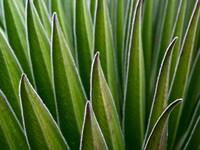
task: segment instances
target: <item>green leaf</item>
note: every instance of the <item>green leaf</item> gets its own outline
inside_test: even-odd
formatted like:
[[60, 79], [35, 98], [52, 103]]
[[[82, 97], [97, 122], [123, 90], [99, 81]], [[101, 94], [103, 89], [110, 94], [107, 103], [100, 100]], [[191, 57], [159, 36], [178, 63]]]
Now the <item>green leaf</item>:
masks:
[[124, 142], [121, 129], [119, 120], [117, 112], [113, 98], [108, 86], [106, 82], [106, 80], [102, 70], [99, 58], [99, 54], [98, 51], [94, 58], [93, 65], [92, 63], [91, 78], [91, 87], [90, 92], [91, 96], [90, 97], [94, 112], [96, 116], [98, 122], [105, 138], [107, 145], [109, 149], [119, 149], [121, 150], [125, 148]]
[[[187, 31], [184, 38], [183, 43], [178, 60], [176, 68], [174, 77], [173, 78], [169, 93], [169, 103], [170, 103], [175, 99], [182, 97], [184, 98], [186, 94], [186, 89], [188, 81], [189, 74], [191, 63], [192, 58], [193, 54], [193, 49], [195, 38], [197, 25], [199, 17], [200, 11], [200, 4], [199, 0], [197, 0], [195, 5], [194, 10], [189, 23]], [[169, 122], [169, 144], [170, 149], [173, 149], [174, 144], [177, 133], [178, 126], [180, 119], [180, 114], [182, 107], [182, 105], [180, 105], [172, 114], [170, 117]]]
[[40, 148], [47, 149], [69, 149], [68, 145], [67, 144], [58, 127], [49, 111], [42, 101], [33, 88], [25, 75], [23, 74], [21, 79], [20, 86], [20, 94], [22, 109], [23, 115], [24, 129], [26, 129], [26, 131], [29, 143], [32, 149], [42, 149]]
[[[143, 49], [144, 54], [145, 72], [146, 83], [146, 87], [145, 92], [146, 90], [146, 96], [149, 96], [150, 94], [150, 87], [152, 63], [152, 56], [153, 50], [152, 52], [153, 46], [152, 42], [153, 32], [153, 12], [154, 6], [153, 8], [154, 1], [152, 0], [147, 0], [145, 1], [144, 12], [144, 16], [142, 30]], [[147, 101], [146, 106], [146, 117], [148, 118], [151, 107], [152, 101], [153, 100], [149, 98]]]
[[94, 24], [95, 17], [95, 15], [97, 4], [97, 0], [91, 0], [90, 3], [90, 9], [91, 17]]
[[87, 2], [87, 0], [76, 0], [75, 5], [76, 14], [75, 18], [76, 32], [76, 38], [77, 52], [78, 58], [79, 72], [87, 95], [89, 95], [89, 89], [90, 73], [90, 69], [92, 61], [93, 52], [92, 48], [93, 40], [92, 22]]
[[[138, 0], [134, 14], [133, 22], [131, 32], [131, 39], [129, 48], [127, 61], [128, 63], [125, 81], [124, 98], [125, 98], [123, 111], [123, 115], [124, 119], [123, 122], [123, 126], [125, 137], [126, 147], [129, 149], [141, 149], [143, 140], [144, 132], [144, 120], [145, 108], [144, 110], [145, 104], [145, 88], [144, 65], [141, 34], [141, 17], [142, 1]], [[138, 136], [133, 136], [136, 135]]]
[[56, 119], [56, 107], [52, 82], [52, 73], [51, 69], [50, 52], [50, 42], [45, 31], [37, 13], [37, 12], [32, 2], [32, 0], [29, 0], [27, 4], [27, 27], [28, 37], [30, 48], [30, 53], [35, 81], [38, 93], [39, 94], [50, 111], [55, 119]]
[[170, 72], [171, 58], [173, 51], [173, 49], [177, 40], [177, 37], [173, 39], [173, 40], [168, 47], [164, 56], [163, 59], [160, 69], [159, 73], [155, 90], [154, 98], [153, 101], [150, 114], [149, 116], [149, 120], [146, 135], [146, 139], [149, 135], [149, 134], [153, 127], [156, 122], [162, 113], [165, 108], [166, 108], [167, 104], [168, 97], [169, 83]]
[[50, 15], [46, 6], [45, 2], [42, 0], [34, 0], [33, 2], [40, 18], [42, 23], [44, 26], [45, 30], [47, 33], [48, 37], [52, 36], [51, 35], [51, 24]]
[[5, 28], [8, 38], [9, 42], [19, 61], [24, 71], [28, 76], [31, 82], [33, 83], [33, 78], [31, 68], [31, 64], [30, 59], [28, 53], [28, 48], [26, 40], [26, 39], [25, 20], [23, 11], [21, 10], [22, 4], [15, 0], [3, 0], [3, 6], [5, 22]]
[[200, 116], [199, 116], [197, 121], [194, 127], [193, 128], [193, 132], [192, 130], [191, 135], [184, 149], [184, 150], [187, 149], [187, 150], [198, 149], [200, 148], [200, 142], [199, 144], [200, 134], [199, 130], [200, 128]]
[[18, 95], [18, 88], [20, 79], [22, 72], [23, 72], [19, 63], [13, 51], [7, 41], [3, 32], [1, 30], [0, 32], [0, 88], [4, 93], [7, 97], [11, 106], [15, 112], [20, 122], [22, 122], [20, 106], [20, 101]]
[[70, 144], [70, 148], [75, 149], [79, 148], [80, 141], [81, 129], [83, 121], [84, 115], [84, 108], [87, 98], [85, 93], [74, 61], [67, 44], [65, 40], [64, 41], [64, 36], [59, 25], [58, 19], [57, 18], [55, 14], [54, 13], [53, 20], [53, 24], [52, 47], [52, 57], [53, 73], [55, 89], [58, 109], [59, 121], [59, 125], [64, 136], [69, 143]]
[[82, 131], [81, 138], [80, 150], [99, 149], [103, 150], [107, 150], [108, 149], [104, 138], [101, 130], [97, 121], [94, 113], [90, 102], [89, 101], [86, 103], [85, 110], [85, 114], [83, 127]]
[[[68, 44], [68, 46], [71, 52], [73, 57], [75, 58], [73, 59], [76, 59], [74, 46], [73, 43], [74, 42], [73, 39], [73, 30], [72, 25], [70, 20], [69, 22], [70, 18], [65, 18], [65, 14], [64, 12], [62, 0], [51, 0], [51, 2], [52, 12], [56, 12], [58, 16], [58, 19], [61, 25], [62, 30], [64, 34], [66, 41]], [[70, 9], [67, 10], [70, 11], [72, 10]], [[72, 12], [68, 12], [70, 13]]]
[[150, 134], [144, 147], [145, 150], [149, 150], [158, 149], [160, 148], [160, 142], [163, 130], [164, 127], [167, 121], [170, 114], [175, 107], [181, 102], [182, 102], [182, 99], [178, 99], [173, 102], [165, 109], [156, 122]]
[[25, 135], [21, 127], [19, 122], [14, 113], [5, 96], [1, 90], [0, 91], [0, 141], [1, 149], [10, 149], [14, 150], [21, 149], [28, 150], [29, 148]]
[[200, 60], [200, 50], [198, 54], [196, 57], [195, 61], [191, 70], [191, 71], [188, 83], [188, 88], [187, 93], [185, 99], [183, 103], [183, 109], [182, 109], [180, 121], [178, 133], [178, 138], [182, 136], [184, 132], [182, 131], [186, 131], [188, 129], [188, 125], [189, 125], [191, 121], [191, 117], [194, 113], [194, 109], [198, 106], [196, 104], [198, 103], [200, 95]]
[[98, 0], [97, 8], [96, 13], [95, 35], [95, 41], [94, 50], [95, 52], [99, 51], [101, 53], [102, 67], [104, 73], [114, 99], [117, 110], [117, 111], [120, 115], [120, 105], [119, 94], [117, 78], [116, 65], [114, 51], [113, 38], [112, 34], [111, 27], [108, 10], [106, 0]]
[[179, 37], [179, 41], [178, 39], [176, 46], [175, 44], [174, 50], [172, 56], [171, 68], [170, 73], [170, 83], [171, 83], [173, 75], [174, 75], [175, 68], [177, 63], [177, 61], [180, 51], [181, 44], [182, 40], [183, 32], [183, 28], [184, 24], [185, 16], [187, 1], [188, 0], [180, 0], [178, 8], [178, 10], [175, 23], [173, 31], [173, 36], [175, 36]]

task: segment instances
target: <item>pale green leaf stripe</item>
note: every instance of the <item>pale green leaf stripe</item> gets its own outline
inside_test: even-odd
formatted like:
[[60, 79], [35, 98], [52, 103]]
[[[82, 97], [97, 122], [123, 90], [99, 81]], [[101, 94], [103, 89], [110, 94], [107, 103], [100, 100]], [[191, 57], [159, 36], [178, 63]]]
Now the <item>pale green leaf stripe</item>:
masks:
[[28, 47], [26, 41], [26, 40], [25, 19], [23, 15], [25, 14], [19, 9], [23, 6], [19, 6], [20, 4], [22, 4], [15, 0], [3, 0], [3, 6], [5, 22], [5, 28], [8, 38], [9, 42], [19, 61], [24, 71], [27, 75], [32, 83], [33, 83], [33, 77], [31, 68], [31, 64], [30, 59], [28, 55]]
[[20, 94], [22, 110], [24, 126], [24, 128], [26, 131], [29, 143], [32, 149], [55, 149], [64, 150], [69, 149], [69, 148], [57, 125], [49, 111], [42, 101], [33, 88], [25, 75], [23, 74], [21, 79], [20, 86]]
[[[123, 128], [125, 136], [126, 147], [129, 149], [141, 149], [144, 136], [144, 129], [145, 99], [145, 88], [144, 65], [141, 34], [141, 17], [142, 1], [139, 0], [136, 6], [136, 8], [134, 14], [131, 32], [131, 40], [129, 44], [128, 56], [128, 60], [126, 76], [126, 80], [124, 92], [125, 96], [123, 112]], [[138, 135], [136, 136], [133, 135]]]
[[91, 0], [90, 3], [90, 9], [91, 17], [94, 24], [95, 17], [95, 15], [97, 4], [97, 0]]
[[23, 72], [19, 63], [13, 51], [8, 43], [4, 34], [1, 30], [0, 32], [0, 88], [4, 93], [8, 99], [11, 106], [15, 112], [20, 122], [22, 122], [20, 106], [20, 103], [18, 95], [18, 87], [20, 79], [22, 72]]
[[76, 37], [76, 51], [78, 56], [78, 60], [79, 72], [87, 95], [89, 96], [89, 89], [90, 73], [90, 69], [92, 61], [93, 52], [92, 48], [93, 36], [93, 30], [92, 21], [87, 2], [87, 0], [76, 0], [75, 5], [76, 6], [75, 9], [76, 10], [75, 15]]
[[181, 102], [182, 102], [182, 99], [178, 99], [173, 102], [165, 109], [156, 122], [150, 134], [144, 147], [144, 150], [152, 150], [156, 149], [155, 150], [160, 148], [160, 142], [159, 142], [161, 139], [163, 129], [165, 125], [170, 114], [177, 105]]
[[173, 51], [173, 49], [177, 40], [177, 37], [173, 39], [173, 40], [168, 47], [164, 56], [163, 59], [160, 69], [159, 73], [155, 90], [154, 98], [153, 101], [150, 114], [149, 116], [149, 120], [145, 138], [146, 138], [150, 135], [149, 134], [157, 120], [162, 113], [165, 108], [166, 108], [167, 104], [168, 97], [169, 83], [170, 72], [171, 58]]
[[172, 39], [175, 36], [179, 37], [179, 39], [176, 44], [174, 48], [173, 55], [172, 53], [172, 58], [170, 74], [170, 84], [172, 80], [174, 74], [175, 68], [177, 61], [180, 51], [181, 44], [182, 40], [183, 33], [183, 29], [185, 17], [186, 6], [187, 4], [187, 0], [180, 0], [177, 14], [175, 23], [174, 28], [173, 35]]
[[[68, 44], [68, 46], [72, 54], [72, 55], [76, 61], [76, 56], [74, 47], [73, 32], [72, 27], [69, 27], [72, 25], [70, 21], [69, 23], [69, 20], [65, 18], [64, 9], [63, 10], [62, 0], [51, 0], [52, 13], [55, 12], [57, 13], [59, 21], [60, 21], [61, 27], [63, 32], [65, 36], [66, 41]], [[67, 11], [71, 11], [70, 9]]]
[[20, 149], [27, 150], [29, 149], [29, 144], [28, 146], [27, 140], [24, 133], [22, 128], [12, 109], [7, 100], [5, 96], [1, 90], [0, 91], [0, 141], [1, 149], [9, 149], [16, 150]]
[[38, 94], [39, 94], [50, 111], [55, 119], [56, 119], [56, 106], [53, 89], [52, 80], [50, 54], [50, 42], [44, 29], [40, 19], [39, 18], [38, 14], [32, 2], [32, 0], [27, 1], [27, 30], [30, 49], [30, 54], [32, 63], [33, 71], [34, 76]]
[[80, 150], [88, 150], [93, 149], [106, 150], [108, 149], [104, 138], [101, 130], [97, 121], [94, 113], [90, 102], [89, 101], [86, 103], [85, 110], [85, 114], [83, 126], [82, 131], [81, 137]]
[[81, 128], [83, 123], [84, 113], [84, 109], [87, 98], [82, 85], [75, 63], [71, 54], [68, 46], [64, 38], [64, 36], [62, 32], [57, 18], [55, 14], [53, 16], [53, 24], [52, 47], [52, 56], [53, 74], [55, 89], [56, 96], [58, 109], [59, 121], [59, 125], [62, 132], [64, 136], [69, 143], [70, 148], [74, 149], [78, 149], [79, 147], [80, 142]]
[[125, 146], [122, 133], [120, 124], [117, 112], [112, 95], [106, 82], [106, 80], [102, 70], [99, 58], [99, 53], [97, 53], [94, 58], [93, 65], [92, 63], [91, 78], [91, 87], [90, 92], [91, 96], [90, 97], [94, 112], [96, 116], [98, 122], [102, 131], [108, 147], [110, 149], [117, 149], [121, 150], [125, 149]]
[[[197, 0], [195, 5], [194, 10], [189, 23], [187, 31], [184, 38], [183, 43], [178, 60], [175, 72], [174, 78], [173, 78], [169, 93], [169, 103], [170, 103], [175, 99], [179, 98], [180, 97], [185, 97], [185, 93], [188, 80], [189, 73], [193, 54], [193, 49], [195, 38], [197, 25], [199, 17], [200, 11], [200, 4], [199, 0]], [[168, 140], [170, 149], [173, 149], [174, 144], [176, 136], [177, 136], [177, 130], [180, 119], [180, 114], [182, 107], [182, 105], [180, 105], [171, 115], [169, 121], [169, 136]]]
[[45, 30], [47, 33], [48, 37], [52, 36], [51, 35], [51, 24], [50, 15], [46, 6], [45, 2], [42, 0], [34, 0], [33, 2], [35, 6], [37, 11], [42, 23], [44, 26]]
[[117, 75], [116, 68], [114, 51], [113, 38], [112, 34], [110, 21], [108, 11], [106, 0], [98, 0], [97, 8], [96, 13], [95, 35], [95, 39], [94, 52], [100, 51], [99, 52], [101, 53], [102, 67], [103, 71], [105, 75], [106, 81], [107, 81], [114, 99], [117, 110], [117, 111], [120, 115], [120, 106], [119, 93], [117, 79]]
[[200, 125], [200, 116], [199, 116], [197, 121], [195, 125], [196, 126], [194, 126], [189, 139], [188, 140], [186, 145], [184, 149], [185, 150], [199, 149], [200, 147], [199, 138], [200, 140], [200, 131], [199, 133]]

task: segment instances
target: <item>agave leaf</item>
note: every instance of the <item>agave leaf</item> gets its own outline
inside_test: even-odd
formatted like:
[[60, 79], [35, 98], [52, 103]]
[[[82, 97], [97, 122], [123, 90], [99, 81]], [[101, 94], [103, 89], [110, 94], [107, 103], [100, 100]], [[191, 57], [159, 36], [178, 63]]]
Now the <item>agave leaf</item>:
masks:
[[173, 31], [173, 37], [175, 36], [179, 37], [179, 39], [176, 44], [174, 48], [173, 55], [172, 53], [172, 58], [170, 74], [170, 84], [172, 79], [172, 78], [174, 74], [175, 68], [177, 61], [180, 51], [181, 41], [182, 43], [183, 29], [185, 17], [185, 14], [187, 2], [187, 0], [180, 0], [177, 14], [175, 23]]
[[[122, 58], [123, 70], [124, 73], [122, 77], [123, 77], [123, 80], [126, 76], [127, 68], [127, 63], [128, 53], [129, 45], [131, 38], [131, 29], [133, 20], [135, 16], [134, 16], [136, 4], [138, 3], [135, 3], [139, 0], [132, 0], [128, 2], [128, 8], [126, 16], [126, 22], [124, 32], [124, 38], [123, 49], [124, 49], [122, 54]], [[125, 82], [124, 80], [123, 82]]]
[[199, 100], [200, 94], [200, 66], [200, 50], [198, 54], [196, 57], [195, 61], [191, 70], [191, 71], [188, 83], [188, 88], [185, 100], [183, 104], [183, 108], [181, 114], [180, 123], [178, 133], [178, 138], [181, 137], [185, 130], [186, 131], [188, 129], [188, 125], [189, 125], [191, 121], [191, 117], [193, 113], [194, 115], [194, 109], [198, 106], [196, 105]]
[[20, 86], [20, 95], [23, 115], [24, 129], [26, 129], [26, 131], [29, 143], [32, 149], [37, 149], [41, 148], [48, 149], [69, 149], [67, 144], [58, 127], [49, 111], [42, 101], [33, 88], [25, 75], [23, 74], [21, 79]]
[[[177, 135], [179, 137], [181, 138], [177, 138], [177, 139], [175, 147], [177, 149], [183, 149], [186, 145], [191, 137], [192, 131], [193, 130], [197, 120], [198, 120], [200, 112], [200, 99], [199, 99], [196, 104], [194, 110], [193, 114], [188, 118], [190, 119], [189, 126], [187, 123], [187, 129], [182, 131], [181, 136]], [[184, 126], [186, 126], [185, 124]]]
[[56, 119], [56, 106], [54, 96], [52, 81], [50, 54], [50, 42], [45, 31], [37, 13], [37, 12], [32, 2], [32, 0], [27, 1], [27, 23], [28, 37], [30, 48], [30, 54], [32, 62], [34, 76], [38, 93], [39, 94], [50, 111], [55, 119]]
[[23, 120], [21, 118], [20, 103], [18, 95], [18, 86], [20, 79], [22, 71], [21, 67], [13, 51], [7, 41], [3, 32], [1, 30], [0, 33], [0, 89], [4, 92], [8, 99], [20, 122]]
[[75, 7], [76, 13], [75, 11], [76, 16], [75, 20], [76, 30], [76, 39], [78, 60], [79, 70], [80, 75], [87, 95], [89, 95], [89, 90], [90, 72], [90, 68], [91, 66], [93, 53], [92, 48], [93, 41], [92, 22], [87, 2], [87, 0], [76, 0], [75, 4], [76, 8]]
[[[137, 149], [141, 149], [144, 133], [144, 115], [145, 111], [144, 107], [145, 99], [145, 87], [144, 83], [145, 83], [144, 71], [144, 67], [143, 52], [142, 48], [141, 29], [141, 17], [142, 1], [139, 0], [136, 6], [131, 32], [131, 39], [128, 54], [128, 63], [126, 75], [125, 90], [124, 95], [125, 93], [124, 99], [125, 97], [123, 115], [124, 118], [123, 123], [123, 127], [125, 136], [125, 140], [127, 148], [131, 149], [133, 148]], [[138, 136], [133, 136], [136, 135]]]
[[199, 130], [200, 128], [200, 116], [199, 116], [197, 121], [194, 127], [193, 126], [193, 131], [192, 131], [189, 139], [184, 149], [184, 150], [187, 149], [187, 150], [198, 149], [200, 148], [200, 142], [199, 144], [200, 134]]
[[[61, 25], [62, 30], [65, 36], [66, 41], [68, 44], [68, 46], [72, 54], [72, 55], [74, 58], [75, 60], [75, 52], [73, 42], [74, 42], [73, 39], [73, 34], [72, 30], [73, 32], [71, 25], [73, 25], [69, 22], [67, 21], [70, 19], [65, 19], [64, 9], [63, 8], [62, 4], [62, 0], [51, 0], [51, 2], [52, 12], [56, 12], [58, 16], [59, 21]], [[71, 11], [70, 9], [67, 11]]]
[[[151, 76], [152, 58], [152, 52], [153, 44], [152, 46], [153, 28], [153, 4], [154, 4], [153, 0], [146, 0], [145, 3], [144, 16], [142, 30], [143, 45], [144, 59], [145, 66], [146, 88], [146, 96], [149, 96], [150, 94], [150, 86]], [[146, 117], [148, 118], [152, 101], [153, 100], [149, 99], [147, 100], [146, 109]]]
[[48, 37], [52, 36], [51, 35], [51, 25], [50, 16], [48, 10], [46, 6], [45, 1], [41, 0], [34, 0], [33, 3], [34, 1], [34, 5], [37, 11], [42, 23], [44, 26], [45, 30], [47, 33]]
[[116, 23], [116, 41], [117, 51], [117, 55], [116, 59], [118, 64], [118, 73], [120, 81], [120, 85], [122, 86], [123, 85], [122, 81], [123, 82], [122, 76], [123, 72], [122, 67], [123, 69], [122, 61], [122, 57], [123, 49], [122, 51], [123, 45], [123, 31], [124, 27], [123, 24], [125, 20], [124, 17], [124, 1], [122, 0], [118, 0], [117, 3], [117, 10], [116, 14], [117, 12]]
[[102, 70], [99, 58], [99, 54], [98, 51], [96, 55], [95, 55], [92, 67], [91, 74], [91, 90], [90, 92], [91, 96], [90, 96], [94, 112], [96, 116], [98, 122], [105, 138], [107, 145], [109, 149], [119, 149], [121, 150], [125, 148], [122, 133], [118, 116], [114, 101], [108, 86], [106, 82], [105, 77]]
[[20, 149], [28, 150], [29, 148], [25, 135], [19, 122], [14, 113], [5, 96], [1, 90], [0, 91], [0, 139], [1, 149], [11, 149], [15, 150]]
[[97, 149], [106, 150], [108, 149], [104, 138], [101, 130], [95, 116], [90, 102], [89, 101], [86, 103], [85, 110], [85, 114], [83, 127], [82, 131], [81, 138], [80, 150]]
[[59, 119], [59, 125], [63, 134], [67, 141], [69, 141], [70, 146], [72, 149], [76, 149], [79, 147], [80, 141], [81, 129], [83, 121], [84, 115], [84, 109], [85, 103], [87, 99], [76, 67], [74, 61], [67, 44], [64, 39], [64, 36], [59, 25], [56, 15], [54, 15], [53, 18], [53, 24], [52, 47], [52, 57], [53, 73], [55, 88], [57, 102]]
[[[175, 99], [179, 97], [185, 97], [185, 93], [187, 85], [188, 79], [191, 63], [192, 58], [193, 54], [193, 47], [195, 39], [196, 30], [200, 12], [200, 4], [199, 0], [197, 0], [189, 25], [183, 41], [183, 44], [181, 49], [179, 58], [177, 64], [174, 77], [173, 78], [169, 93], [169, 103], [170, 103]], [[182, 107], [182, 105], [180, 105], [172, 114], [170, 117], [169, 122], [169, 145], [171, 149], [173, 149], [174, 141], [175, 143], [175, 138], [177, 134], [177, 130], [180, 118], [180, 114]]]
[[165, 125], [170, 114], [175, 107], [181, 102], [182, 102], [182, 99], [178, 99], [173, 102], [165, 109], [156, 122], [150, 134], [144, 147], [145, 150], [159, 149], [160, 145], [160, 140], [162, 135], [163, 129]]
[[168, 44], [170, 41], [172, 34], [174, 21], [175, 17], [176, 9], [177, 9], [176, 4], [177, 1], [173, 0], [167, 0], [166, 7], [167, 7], [166, 9], [166, 13], [164, 19], [162, 34], [162, 38], [161, 38], [159, 54], [158, 59], [158, 64], [156, 65], [160, 65], [162, 61], [162, 59], [165, 53], [166, 47], [167, 49]]
[[153, 127], [156, 122], [162, 113], [165, 108], [166, 108], [167, 104], [168, 97], [169, 80], [170, 72], [171, 58], [173, 51], [173, 49], [177, 40], [177, 37], [173, 39], [173, 40], [168, 47], [164, 56], [163, 61], [161, 65], [157, 81], [157, 83], [156, 87], [153, 101], [151, 111], [149, 116], [149, 120], [146, 135], [146, 139], [149, 135], [149, 134]]
[[116, 69], [115, 58], [114, 51], [113, 38], [112, 34], [110, 21], [108, 11], [106, 0], [98, 0], [96, 16], [95, 33], [95, 43], [94, 50], [95, 52], [99, 51], [101, 53], [102, 67], [103, 70], [107, 81], [114, 99], [117, 110], [120, 115], [120, 104], [118, 88]]
[[32, 83], [33, 83], [33, 78], [31, 68], [31, 64], [30, 59], [28, 55], [28, 48], [26, 40], [25, 20], [24, 15], [24, 14], [20, 8], [23, 7], [19, 4], [23, 4], [15, 0], [3, 0], [3, 6], [5, 22], [5, 28], [8, 38], [9, 42], [17, 57], [24, 71], [27, 75]]

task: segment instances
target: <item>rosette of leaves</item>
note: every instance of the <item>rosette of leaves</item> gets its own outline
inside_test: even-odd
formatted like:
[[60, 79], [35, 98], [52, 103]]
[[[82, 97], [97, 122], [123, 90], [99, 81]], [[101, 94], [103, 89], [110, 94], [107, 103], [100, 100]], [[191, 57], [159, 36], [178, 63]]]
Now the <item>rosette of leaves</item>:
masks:
[[163, 1], [155, 0], [33, 0], [0, 0], [0, 143], [1, 149], [120, 149], [148, 149], [152, 150], [159, 149], [200, 149], [200, 75], [200, 0], [167, 0]]

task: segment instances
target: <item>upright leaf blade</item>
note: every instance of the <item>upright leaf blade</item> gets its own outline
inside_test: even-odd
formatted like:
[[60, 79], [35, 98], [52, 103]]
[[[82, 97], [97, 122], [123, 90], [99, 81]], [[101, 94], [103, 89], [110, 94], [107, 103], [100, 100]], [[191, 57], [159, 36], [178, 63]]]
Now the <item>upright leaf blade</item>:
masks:
[[[143, 52], [142, 48], [141, 29], [141, 17], [142, 1], [139, 0], [137, 3], [133, 19], [132, 27], [131, 32], [131, 40], [129, 44], [128, 58], [128, 63], [125, 81], [125, 94], [124, 99], [125, 97], [123, 112], [123, 118], [124, 118], [123, 122], [123, 126], [125, 137], [126, 147], [129, 149], [133, 148], [137, 149], [141, 149], [144, 133], [144, 115], [145, 111], [144, 107], [145, 99], [145, 88], [144, 84], [145, 82], [144, 71], [144, 67]], [[138, 136], [133, 136], [136, 135]]]
[[20, 94], [24, 123], [24, 127], [26, 130], [27, 135], [29, 143], [32, 149], [42, 149], [40, 148], [49, 149], [69, 149], [69, 148], [57, 125], [56, 124], [52, 116], [36, 92], [33, 88], [25, 75], [22, 75], [21, 81], [20, 84]]
[[121, 150], [125, 148], [122, 133], [118, 116], [117, 112], [112, 95], [111, 94], [104, 75], [101, 66], [99, 58], [99, 53], [97, 53], [94, 58], [94, 59], [91, 72], [91, 89], [90, 93], [91, 95], [90, 97], [95, 115], [105, 138], [107, 145], [109, 149], [119, 149]]
[[33, 1], [36, 8], [39, 16], [43, 25], [44, 25], [45, 30], [47, 33], [48, 37], [50, 37], [51, 33], [51, 26], [50, 15], [46, 6], [45, 2], [40, 0], [35, 0]]
[[94, 50], [95, 52], [99, 51], [101, 53], [102, 67], [103, 70], [107, 81], [114, 99], [117, 110], [120, 115], [120, 103], [118, 90], [117, 86], [118, 87], [116, 72], [116, 68], [114, 51], [113, 38], [112, 34], [111, 27], [108, 10], [106, 0], [98, 0], [97, 6], [95, 30], [95, 41]]
[[171, 62], [171, 58], [173, 51], [173, 49], [177, 40], [177, 38], [174, 38], [167, 49], [162, 62], [159, 73], [157, 81], [157, 83], [156, 87], [153, 101], [151, 111], [149, 116], [149, 120], [146, 135], [146, 137], [148, 137], [150, 132], [152, 129], [154, 125], [160, 116], [167, 105], [168, 95], [169, 86], [170, 68]]
[[[180, 53], [179, 59], [178, 60], [174, 77], [172, 81], [172, 82], [169, 93], [169, 103], [170, 103], [175, 99], [181, 97], [185, 97], [185, 93], [187, 85], [189, 72], [190, 70], [191, 62], [193, 54], [193, 47], [195, 39], [196, 30], [200, 12], [200, 4], [199, 0], [197, 0], [195, 5], [194, 10], [189, 23], [187, 31], [184, 38], [182, 47]], [[169, 144], [168, 144], [171, 149], [173, 149], [174, 144], [177, 132], [177, 130], [180, 118], [180, 114], [182, 107], [179, 106], [172, 114], [170, 117], [169, 122]]]
[[[61, 25], [62, 30], [64, 34], [66, 41], [68, 44], [70, 50], [75, 60], [76, 58], [76, 56], [74, 46], [73, 34], [73, 30], [71, 22], [66, 18], [65, 17], [64, 8], [63, 10], [62, 0], [51, 0], [52, 13], [55, 12], [58, 14], [58, 18]], [[71, 11], [70, 9], [67, 11]]]
[[26, 41], [25, 21], [24, 15], [22, 9], [22, 4], [15, 0], [3, 0], [3, 6], [5, 22], [6, 34], [7, 32], [9, 42], [17, 57], [24, 71], [30, 79], [31, 82], [33, 82], [33, 78], [31, 68], [31, 64], [30, 59], [28, 55], [28, 47]]
[[11, 106], [15, 112], [20, 122], [22, 122], [20, 106], [20, 101], [18, 95], [18, 87], [20, 79], [22, 72], [23, 72], [19, 63], [14, 53], [5, 37], [3, 32], [1, 30], [0, 32], [0, 88], [4, 93], [8, 99]]
[[29, 148], [29, 146], [23, 130], [22, 130], [21, 126], [18, 121], [18, 120], [15, 115], [6, 98], [0, 89], [0, 139], [1, 149], [11, 149], [15, 150], [20, 149], [28, 150]]
[[91, 16], [89, 12], [88, 4], [87, 0], [76, 0], [75, 10], [76, 10], [75, 14], [76, 14], [75, 18], [76, 32], [76, 38], [78, 61], [79, 70], [82, 81], [87, 95], [89, 95], [89, 87], [90, 73], [90, 69], [92, 61], [93, 52], [92, 48], [93, 40], [92, 23]]
[[64, 36], [59, 25], [59, 23], [55, 14], [54, 13], [53, 20], [53, 24], [52, 47], [52, 55], [53, 75], [56, 95], [58, 110], [59, 125], [62, 132], [67, 141], [69, 141], [70, 147], [70, 148], [75, 149], [79, 147], [81, 131], [84, 115], [84, 108], [87, 98], [85, 93], [76, 67], [68, 46], [64, 39]]
[[169, 116], [169, 115], [176, 106], [181, 102], [182, 102], [182, 99], [178, 99], [173, 102], [166, 108], [158, 119], [153, 128], [150, 134], [144, 147], [145, 150], [159, 149], [160, 144], [159, 140], [160, 141], [163, 129]]
[[56, 106], [55, 102], [53, 89], [52, 80], [50, 57], [50, 42], [44, 29], [36, 10], [31, 0], [29, 0], [27, 4], [27, 24], [28, 36], [30, 48], [30, 53], [33, 69], [34, 76], [38, 93], [44, 101], [44, 102], [52, 114], [55, 119], [56, 119]]
[[93, 111], [92, 107], [90, 102], [87, 102], [85, 108], [85, 114], [83, 127], [82, 131], [80, 147], [81, 150], [96, 149], [106, 150], [108, 149], [104, 138], [101, 130], [94, 114]]

